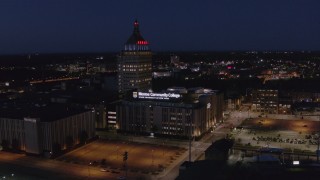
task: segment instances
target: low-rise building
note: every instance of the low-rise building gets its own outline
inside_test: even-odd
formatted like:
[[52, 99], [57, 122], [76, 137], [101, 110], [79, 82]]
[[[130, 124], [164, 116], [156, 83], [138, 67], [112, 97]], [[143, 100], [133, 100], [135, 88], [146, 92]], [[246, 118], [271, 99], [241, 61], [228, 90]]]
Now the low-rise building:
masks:
[[85, 141], [95, 136], [95, 114], [93, 110], [88, 110], [77, 107], [70, 107], [59, 104], [30, 104], [18, 105], [7, 105], [1, 109], [0, 120], [0, 136], [1, 144], [4, 148], [8, 148], [25, 151], [26, 153], [35, 154], [41, 154], [47, 152], [51, 152], [59, 150], [63, 150]]
[[278, 90], [264, 89], [258, 89], [252, 91], [252, 107], [251, 109], [256, 112], [259, 112], [277, 114], [278, 112]]

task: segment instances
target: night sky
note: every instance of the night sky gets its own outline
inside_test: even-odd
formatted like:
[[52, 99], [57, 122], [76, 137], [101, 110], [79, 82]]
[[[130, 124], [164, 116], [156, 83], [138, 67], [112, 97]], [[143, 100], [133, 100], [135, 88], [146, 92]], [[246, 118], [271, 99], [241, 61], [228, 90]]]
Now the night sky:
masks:
[[218, 51], [241, 50], [320, 50], [320, 0], [197, 0], [85, 0], [0, 0], [0, 54], [35, 53], [94, 52], [118, 52], [122, 50], [124, 44], [132, 32], [133, 21], [137, 18], [140, 23], [140, 29], [144, 38], [150, 42], [153, 51]]

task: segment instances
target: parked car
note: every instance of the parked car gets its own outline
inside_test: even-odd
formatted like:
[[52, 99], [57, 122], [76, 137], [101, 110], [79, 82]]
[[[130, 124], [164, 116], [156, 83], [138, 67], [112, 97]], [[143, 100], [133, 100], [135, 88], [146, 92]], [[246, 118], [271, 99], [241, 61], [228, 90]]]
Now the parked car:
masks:
[[106, 172], [108, 170], [105, 168], [101, 168], [100, 171], [102, 172]]

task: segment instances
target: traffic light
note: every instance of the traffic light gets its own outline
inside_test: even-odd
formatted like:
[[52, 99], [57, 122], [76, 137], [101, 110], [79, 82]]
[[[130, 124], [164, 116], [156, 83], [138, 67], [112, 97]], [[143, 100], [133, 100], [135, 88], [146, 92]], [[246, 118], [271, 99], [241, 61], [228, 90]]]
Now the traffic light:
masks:
[[126, 161], [128, 158], [128, 152], [126, 150], [123, 155], [123, 161]]

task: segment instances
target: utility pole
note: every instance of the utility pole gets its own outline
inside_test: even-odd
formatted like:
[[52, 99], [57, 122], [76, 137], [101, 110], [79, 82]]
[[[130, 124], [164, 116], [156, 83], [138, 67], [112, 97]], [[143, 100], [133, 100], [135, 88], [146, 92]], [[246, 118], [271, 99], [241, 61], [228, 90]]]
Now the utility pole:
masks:
[[92, 164], [92, 163], [91, 161], [88, 165], [88, 175], [89, 179], [91, 175], [90, 172], [90, 167]]
[[123, 155], [123, 159], [125, 168], [126, 175], [125, 173], [126, 180], [127, 178], [127, 168], [128, 170], [127, 165], [128, 153], [126, 150]]

